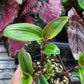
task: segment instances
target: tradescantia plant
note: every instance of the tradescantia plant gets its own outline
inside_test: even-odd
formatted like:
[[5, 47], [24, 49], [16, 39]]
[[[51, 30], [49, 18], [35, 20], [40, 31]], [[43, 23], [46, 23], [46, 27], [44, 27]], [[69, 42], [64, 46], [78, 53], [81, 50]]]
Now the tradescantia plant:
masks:
[[[7, 26], [5, 30], [4, 31], [3, 36], [19, 41], [37, 41], [41, 48], [41, 69], [43, 69], [44, 67], [43, 65], [44, 61], [45, 57], [44, 59], [44, 54], [50, 57], [52, 54], [57, 55], [61, 52], [60, 51], [59, 49], [55, 44], [51, 43], [46, 44], [48, 39], [52, 39], [53, 38], [59, 34], [63, 27], [66, 23], [68, 21], [68, 17], [60, 17], [56, 19], [55, 19], [49, 23], [44, 27], [44, 29], [41, 28], [35, 25], [27, 23], [18, 23]], [[19, 63], [23, 73], [23, 75], [21, 79], [21, 84], [49, 84], [47, 80], [51, 77], [49, 76], [54, 76], [54, 72], [52, 72], [52, 65], [50, 60], [48, 60], [46, 65], [45, 67], [46, 71], [48, 71], [43, 75], [41, 71], [37, 71], [36, 73], [37, 74], [33, 73], [33, 70], [31, 58], [29, 54], [24, 50], [26, 49], [21, 49], [18, 56], [19, 60]], [[34, 75], [35, 74], [35, 77]]]

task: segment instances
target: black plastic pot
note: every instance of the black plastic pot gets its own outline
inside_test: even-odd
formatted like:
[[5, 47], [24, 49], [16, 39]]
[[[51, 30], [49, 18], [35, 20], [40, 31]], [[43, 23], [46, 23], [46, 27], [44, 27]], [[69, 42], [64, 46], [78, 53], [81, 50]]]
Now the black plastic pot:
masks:
[[[74, 67], [79, 63], [75, 60], [74, 59], [73, 57], [68, 43], [64, 43], [56, 42], [55, 43], [60, 49], [60, 54], [59, 58], [65, 70], [66, 71]], [[71, 82], [71, 84], [81, 84], [79, 79], [77, 78], [75, 78], [69, 77]]]
[[[60, 55], [57, 56], [63, 66], [65, 71], [66, 71], [76, 66], [77, 65], [77, 61], [75, 61], [71, 53], [68, 43], [54, 42], [52, 43], [56, 44], [60, 49]], [[40, 53], [39, 55], [40, 51], [40, 46], [38, 44], [34, 45], [34, 47], [30, 50], [29, 48], [28, 51], [31, 55], [33, 59], [36, 58], [40, 57]], [[80, 79], [74, 78], [69, 77], [71, 82], [69, 83], [72, 84], [81, 84], [79, 80]], [[17, 63], [17, 60], [16, 61]]]

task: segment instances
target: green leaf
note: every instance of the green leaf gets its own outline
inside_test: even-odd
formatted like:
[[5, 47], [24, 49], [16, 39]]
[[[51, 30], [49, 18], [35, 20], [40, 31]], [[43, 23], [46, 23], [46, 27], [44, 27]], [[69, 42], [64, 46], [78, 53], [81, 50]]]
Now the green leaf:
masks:
[[46, 44], [43, 51], [41, 52], [44, 53], [46, 55], [50, 56], [49, 57], [53, 54], [56, 55], [60, 54], [60, 50], [59, 49], [56, 45], [52, 43], [47, 43], [49, 44]]
[[73, 77], [79, 78], [79, 70], [75, 70], [75, 71], [71, 73], [71, 77], [72, 77], [75, 78]]
[[47, 79], [46, 80], [50, 79], [50, 76], [55, 76], [54, 72], [52, 71], [51, 71], [47, 73], [43, 76]]
[[43, 30], [39, 27], [35, 25], [27, 23], [16, 23], [18, 24], [13, 24], [6, 27], [6, 29], [5, 29], [3, 34], [4, 36], [15, 40], [22, 41], [35, 41], [43, 38], [41, 37], [42, 31]]
[[78, 63], [82, 68], [84, 65], [84, 54], [81, 52], [79, 52], [79, 58]]
[[46, 38], [48, 39], [46, 40], [51, 39], [59, 34], [63, 27], [66, 23], [68, 21], [68, 17], [60, 17], [56, 19], [55, 19], [49, 23], [44, 27], [43, 33], [43, 37]]
[[44, 76], [46, 79], [47, 80], [51, 77], [47, 74], [44, 75]]
[[24, 72], [32, 74], [33, 70], [31, 57], [29, 55], [25, 50], [26, 49], [21, 49], [19, 53], [18, 59], [19, 57], [19, 63], [22, 70]]
[[41, 39], [36, 41], [39, 43], [37, 44], [42, 45], [42, 40]]
[[80, 78], [81, 84], [84, 84], [84, 69], [82, 68], [80, 69], [79, 70], [80, 74]]
[[51, 71], [53, 67], [52, 68], [52, 64], [50, 60], [48, 60], [46, 65], [46, 69], [47, 73], [50, 72], [51, 72]]
[[49, 84], [43, 75], [42, 74], [38, 80], [37, 80], [36, 84]]
[[84, 9], [84, 0], [78, 0], [78, 2], [81, 8]]
[[47, 74], [50, 76], [55, 76], [55, 73], [52, 71]]
[[67, 2], [67, 0], [62, 0], [63, 2]]
[[32, 84], [33, 80], [30, 74], [29, 77], [25, 78], [24, 75], [21, 77], [20, 84]]

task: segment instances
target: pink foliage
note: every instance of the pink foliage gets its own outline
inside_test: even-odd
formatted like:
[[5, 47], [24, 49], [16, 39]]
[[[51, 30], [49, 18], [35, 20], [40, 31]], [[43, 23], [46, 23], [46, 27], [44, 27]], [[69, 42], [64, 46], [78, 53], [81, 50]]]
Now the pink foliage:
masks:
[[36, 12], [36, 11], [40, 9], [41, 3], [39, 1], [36, 6], [32, 8], [32, 11]]
[[36, 84], [36, 80], [34, 80], [32, 84]]
[[16, 41], [8, 38], [8, 42], [10, 46], [9, 47], [9, 52], [11, 52], [14, 56], [18, 50], [19, 51], [21, 48], [24, 48], [24, 45], [27, 45], [31, 42], [26, 42]]
[[30, 16], [26, 16], [25, 19], [26, 24], [27, 23], [31, 23], [34, 24], [34, 22], [33, 22], [31, 17]]
[[47, 3], [45, 2], [43, 6], [42, 5], [41, 9], [39, 13], [41, 18], [45, 20], [45, 21], [49, 23], [51, 21], [56, 18], [58, 18], [61, 13], [61, 7], [60, 0], [49, 0], [49, 3]]
[[[14, 16], [16, 12], [16, 8], [17, 8], [16, 4], [13, 0], [9, 0], [6, 2], [4, 2], [8, 4], [6, 4], [1, 8], [0, 9], [0, 31], [2, 31], [5, 25], [9, 23], [10, 21]], [[0, 35], [1, 35], [1, 34], [0, 33]]]
[[30, 7], [33, 3], [37, 1], [38, 0], [27, 0], [27, 4], [28, 3], [26, 7], [25, 5], [25, 8], [23, 12], [23, 14], [27, 13]]

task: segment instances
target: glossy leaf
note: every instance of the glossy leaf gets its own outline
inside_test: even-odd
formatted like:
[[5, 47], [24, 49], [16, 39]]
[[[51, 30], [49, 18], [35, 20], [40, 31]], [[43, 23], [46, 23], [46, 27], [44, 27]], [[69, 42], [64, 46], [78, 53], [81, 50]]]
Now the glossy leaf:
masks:
[[80, 51], [84, 53], [84, 39], [83, 41], [84, 37], [84, 24], [80, 17], [77, 13], [77, 11], [73, 8], [68, 12], [69, 20], [69, 24], [67, 32], [68, 34], [69, 45], [71, 49], [73, 55], [76, 60], [80, 59], [79, 58], [79, 56], [78, 52]]
[[84, 53], [80, 52], [79, 53], [79, 58], [78, 63], [82, 68], [84, 65]]
[[44, 19], [44, 21], [48, 23], [56, 18], [58, 18], [61, 13], [62, 5], [61, 6], [61, 1], [59, 0], [48, 0], [48, 4], [46, 1], [44, 4], [41, 8], [41, 10], [39, 12], [40, 17], [43, 19]]
[[47, 43], [49, 44], [46, 44], [43, 51], [41, 52], [44, 53], [46, 55], [50, 56], [49, 57], [53, 54], [56, 55], [60, 54], [60, 50], [59, 49], [56, 45], [52, 43]]
[[[12, 20], [13, 20], [16, 13], [17, 6], [14, 0], [2, 0], [0, 3], [0, 35], [2, 35], [1, 32], [3, 32], [4, 27]], [[2, 3], [1, 4], [1, 2], [2, 2]]]
[[84, 9], [84, 0], [78, 0], [78, 2], [81, 8]]
[[43, 33], [43, 37], [46, 37], [47, 39], [51, 39], [58, 35], [68, 20], [68, 17], [60, 17], [56, 19], [55, 19], [49, 23], [44, 27]]
[[33, 69], [32, 65], [32, 61], [30, 55], [23, 49], [21, 49], [18, 56], [19, 60], [19, 63], [22, 70], [24, 72], [32, 74]]
[[80, 70], [79, 68], [80, 78], [81, 84], [84, 84], [84, 69], [82, 67]]
[[24, 75], [21, 77], [20, 84], [32, 84], [33, 80], [30, 74], [28, 77], [25, 77]]
[[42, 74], [38, 80], [37, 80], [36, 84], [49, 84], [43, 75]]
[[46, 65], [46, 69], [47, 73], [50, 72], [51, 72], [51, 71], [53, 67], [52, 68], [52, 64], [50, 60], [48, 60]]
[[27, 23], [16, 23], [18, 24], [14, 24], [7, 26], [5, 30], [4, 31], [4, 35], [3, 33], [4, 36], [15, 40], [22, 41], [33, 41], [37, 40], [42, 39], [41, 35], [42, 29], [39, 27], [35, 25]]

